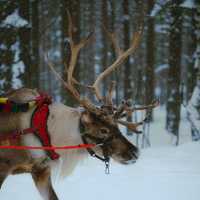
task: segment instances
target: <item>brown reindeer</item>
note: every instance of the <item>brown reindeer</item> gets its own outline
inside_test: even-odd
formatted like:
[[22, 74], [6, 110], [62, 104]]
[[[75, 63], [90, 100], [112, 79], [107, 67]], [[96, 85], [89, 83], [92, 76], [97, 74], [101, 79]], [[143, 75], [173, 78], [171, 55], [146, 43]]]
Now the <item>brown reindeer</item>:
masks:
[[[138, 159], [139, 153], [138, 148], [127, 140], [122, 134], [117, 124], [124, 125], [134, 132], [139, 133], [136, 127], [142, 123], [133, 123], [122, 120], [122, 118], [131, 113], [138, 108], [132, 108], [126, 100], [120, 106], [115, 106], [112, 101], [112, 95], [114, 87], [114, 83], [110, 84], [106, 98], [102, 96], [99, 88], [101, 81], [124, 62], [127, 57], [135, 52], [139, 44], [141, 38], [142, 30], [140, 30], [134, 34], [130, 48], [125, 51], [121, 50], [116, 42], [115, 35], [108, 32], [107, 33], [112, 42], [118, 56], [114, 63], [98, 76], [96, 80], [92, 86], [85, 86], [94, 93], [102, 106], [96, 106], [86, 97], [82, 98], [75, 86], [80, 83], [73, 78], [73, 74], [80, 49], [90, 40], [91, 36], [83, 40], [79, 43], [75, 44], [72, 37], [72, 25], [70, 15], [69, 18], [69, 41], [71, 49], [71, 59], [68, 67], [66, 67], [67, 73], [66, 81], [63, 80], [55, 70], [52, 64], [48, 61], [50, 67], [63, 84], [66, 89], [74, 98], [79, 104], [82, 109], [69, 107], [62, 104], [53, 103], [49, 105], [49, 112], [47, 124], [48, 132], [52, 145], [56, 146], [73, 145], [83, 143], [89, 143], [98, 144], [96, 147], [88, 149], [75, 149], [63, 151], [57, 149], [56, 152], [60, 157], [55, 160], [49, 159], [47, 152], [42, 150], [11, 150], [13, 149], [0, 150], [0, 187], [9, 174], [30, 173], [40, 193], [44, 200], [58, 200], [51, 183], [51, 169], [59, 166], [62, 176], [70, 174], [80, 160], [84, 158], [89, 153], [104, 161], [107, 165], [110, 157], [123, 164], [128, 164], [133, 163]], [[23, 131], [31, 126], [31, 119], [37, 106], [36, 104], [26, 112], [12, 113], [0, 113], [0, 135], [7, 134], [14, 130], [18, 130]], [[5, 95], [10, 100], [14, 102], [21, 103], [28, 102], [40, 95], [36, 90], [24, 88], [13, 91]], [[21, 145], [42, 146], [41, 142], [35, 134], [26, 134], [15, 140], [11, 140], [1, 141], [1, 145]], [[155, 104], [148, 106], [140, 109], [153, 108]]]

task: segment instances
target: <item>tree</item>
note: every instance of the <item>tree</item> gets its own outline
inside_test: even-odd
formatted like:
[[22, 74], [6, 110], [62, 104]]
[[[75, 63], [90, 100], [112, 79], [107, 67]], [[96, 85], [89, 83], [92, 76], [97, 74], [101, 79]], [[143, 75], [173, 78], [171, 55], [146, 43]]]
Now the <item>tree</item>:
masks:
[[[123, 19], [124, 17], [123, 26], [123, 37], [124, 49], [128, 49], [130, 46], [130, 27], [129, 18], [130, 20], [129, 11], [129, 1], [127, 0], [123, 0]], [[130, 57], [129, 56], [124, 64], [124, 99], [128, 100], [128, 99], [132, 98], [132, 93], [133, 87], [131, 86], [132, 78], [132, 74], [130, 61]], [[132, 117], [130, 115], [127, 120], [130, 121], [132, 120]], [[132, 134], [130, 133], [127, 128], [127, 134], [130, 135]]]
[[[154, 23], [154, 17], [150, 17], [152, 16], [150, 14], [154, 6], [154, 0], [149, 0], [147, 6], [147, 26], [146, 45], [146, 57], [145, 76], [145, 104], [150, 104], [154, 99], [154, 74], [155, 50], [154, 52], [155, 46], [155, 42]], [[151, 121], [152, 119], [152, 113], [150, 110], [149, 117]]]
[[194, 67], [196, 70], [197, 71], [200, 73], [200, 5], [199, 1], [196, 1], [196, 6], [197, 4], [196, 9], [195, 16], [196, 32], [196, 39], [197, 43], [195, 55], [195, 60]]
[[32, 86], [32, 82], [30, 78], [31, 77], [33, 76], [31, 68], [32, 68], [31, 55], [31, 37], [30, 20], [30, 4], [29, 0], [20, 0], [19, 3], [19, 14], [23, 19], [27, 21], [27, 24], [19, 28], [19, 33], [20, 51], [20, 60], [22, 60], [25, 66], [25, 73], [23, 74], [24, 84], [26, 87], [30, 87]]
[[[80, 30], [82, 37], [86, 37], [91, 34], [93, 34], [93, 38], [84, 48], [80, 53], [79, 62], [80, 63], [79, 70], [79, 81], [83, 83], [84, 84], [88, 85], [94, 82], [95, 76], [95, 53], [96, 48], [95, 47], [96, 43], [94, 42], [95, 30], [95, 22], [96, 18], [95, 11], [95, 6], [94, 2], [89, 0], [85, 0], [84, 2], [81, 2], [80, 7], [81, 10], [80, 15], [81, 13], [80, 20]], [[93, 93], [85, 88], [81, 87], [83, 88], [80, 88], [81, 93], [82, 93], [87, 96], [93, 101], [95, 100]]]
[[[109, 62], [108, 61], [108, 52], [109, 48], [108, 45], [108, 41], [105, 33], [102, 27], [101, 29], [102, 33], [101, 36], [102, 34], [102, 39], [101, 44], [102, 42], [101, 55], [102, 55], [101, 58], [102, 71], [104, 71], [107, 67]], [[103, 27], [104, 25], [107, 30], [109, 28], [109, 24], [108, 9], [108, 2], [107, 0], [103, 0], [102, 3], [101, 7], [102, 21]], [[108, 81], [106, 80], [108, 79], [104, 80], [103, 87], [103, 93], [104, 97], [106, 95], [106, 91], [108, 86]]]
[[191, 132], [192, 140], [196, 141], [199, 140], [200, 140], [200, 109], [199, 111], [200, 103], [200, 34], [199, 36], [200, 30], [200, 20], [199, 22], [200, 16], [200, 3], [198, 2], [196, 2], [196, 8], [192, 11], [196, 11], [194, 13], [194, 19], [193, 23], [195, 24], [196, 32], [196, 37], [195, 37], [197, 40], [196, 51], [196, 55], [195, 62], [193, 68], [197, 73], [195, 74], [197, 78], [196, 80], [192, 80], [195, 82], [195, 86], [193, 90], [192, 95], [188, 104], [187, 109], [188, 118], [190, 122], [191, 126]]
[[31, 87], [34, 87], [39, 88], [39, 82], [38, 78], [39, 70], [39, 59], [40, 61], [39, 54], [39, 1], [37, 0], [33, 0], [35, 1], [31, 1], [32, 14], [31, 23], [32, 24], [31, 29], [31, 35], [32, 47], [31, 45], [32, 51], [31, 57], [32, 63], [30, 72], [31, 74]]
[[17, 15], [17, 6], [18, 8], [17, 2], [7, 1], [1, 1], [0, 4], [0, 73], [0, 94], [1, 94], [8, 90], [12, 87], [13, 75], [12, 70], [12, 66], [15, 62], [16, 65], [18, 62], [18, 56], [17, 56], [19, 52], [18, 48], [17, 35], [17, 28], [11, 19], [10, 15]]
[[180, 112], [181, 100], [180, 89], [181, 67], [181, 48], [182, 40], [181, 42], [182, 26], [182, 9], [179, 5], [180, 3], [181, 2], [176, 0], [170, 8], [171, 19], [169, 37], [169, 65], [168, 80], [167, 85], [168, 83], [167, 98], [167, 111], [166, 126], [167, 130], [175, 136], [176, 136], [176, 145], [178, 145], [179, 141], [179, 132]]

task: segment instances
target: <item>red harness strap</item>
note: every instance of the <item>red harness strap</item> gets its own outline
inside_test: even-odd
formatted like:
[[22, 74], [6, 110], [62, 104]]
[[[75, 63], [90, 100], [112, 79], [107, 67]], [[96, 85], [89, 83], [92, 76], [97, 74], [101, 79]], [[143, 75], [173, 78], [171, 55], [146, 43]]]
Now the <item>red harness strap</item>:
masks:
[[[44, 147], [47, 146], [51, 147], [51, 140], [48, 132], [47, 123], [49, 113], [49, 109], [48, 104], [40, 104], [36, 109], [34, 113], [33, 114], [31, 122], [31, 127], [32, 127], [38, 131], [33, 132], [35, 133], [35, 134], [40, 140]], [[51, 150], [46, 150], [46, 151], [51, 159], [54, 160], [59, 158], [59, 154], [56, 153], [54, 149], [49, 149]]]

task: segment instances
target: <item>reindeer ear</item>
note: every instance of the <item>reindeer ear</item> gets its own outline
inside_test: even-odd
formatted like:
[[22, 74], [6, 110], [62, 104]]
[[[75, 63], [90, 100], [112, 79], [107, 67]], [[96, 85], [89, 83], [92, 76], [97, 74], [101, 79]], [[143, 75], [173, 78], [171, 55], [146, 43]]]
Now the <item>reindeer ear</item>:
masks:
[[82, 117], [81, 119], [84, 124], [92, 124], [93, 122], [93, 121], [89, 113], [84, 113], [83, 112]]

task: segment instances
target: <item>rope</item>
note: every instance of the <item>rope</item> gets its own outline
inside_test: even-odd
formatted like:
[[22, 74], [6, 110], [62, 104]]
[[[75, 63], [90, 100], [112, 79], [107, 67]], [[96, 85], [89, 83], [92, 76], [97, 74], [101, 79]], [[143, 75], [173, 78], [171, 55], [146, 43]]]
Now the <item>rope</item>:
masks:
[[94, 144], [78, 144], [80, 145], [64, 146], [11, 146], [13, 145], [9, 146], [11, 145], [7, 146], [0, 146], [0, 149], [9, 149], [24, 150], [61, 150], [74, 149], [89, 148], [97, 146]]

